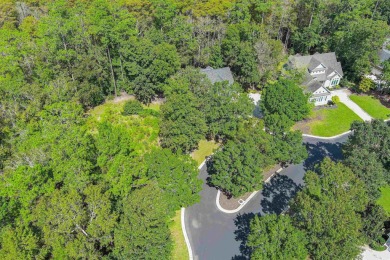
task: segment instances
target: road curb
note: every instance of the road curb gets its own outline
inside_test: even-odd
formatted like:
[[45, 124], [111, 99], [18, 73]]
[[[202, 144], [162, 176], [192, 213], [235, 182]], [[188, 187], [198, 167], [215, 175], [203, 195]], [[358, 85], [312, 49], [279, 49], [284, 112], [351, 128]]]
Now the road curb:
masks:
[[206, 161], [205, 159], [198, 168], [199, 171], [204, 165], [205, 165]]
[[335, 136], [328, 137], [324, 137], [312, 135], [306, 134], [302, 134], [303, 137], [310, 137], [318, 139], [323, 139], [328, 140], [337, 138], [348, 134], [352, 132], [351, 130], [348, 131], [343, 133]]
[[185, 215], [185, 208], [181, 208], [181, 221], [183, 236], [184, 236], [188, 251], [189, 256], [189, 260], [193, 260], [193, 255], [192, 250], [187, 233], [185, 225], [184, 217]]
[[[181, 223], [182, 231], [186, 244], [189, 256], [189, 260], [193, 260], [194, 259], [193, 256], [191, 245], [189, 241], [189, 240], [185, 224], [185, 219], [184, 221], [185, 215], [185, 209], [183, 206], [181, 209]], [[198, 170], [199, 170], [205, 165], [206, 161], [205, 159], [200, 165], [198, 168]]]
[[[231, 210], [227, 210], [222, 207], [219, 202], [220, 197], [221, 193], [220, 190], [218, 190], [216, 198], [216, 205], [219, 210], [225, 213], [229, 214], [236, 213], [242, 209], [259, 191], [254, 191], [237, 209]], [[269, 177], [263, 182], [268, 183], [271, 179], [271, 178], [275, 176], [276, 174], [281, 172], [284, 169], [282, 168], [281, 168], [276, 171]]]

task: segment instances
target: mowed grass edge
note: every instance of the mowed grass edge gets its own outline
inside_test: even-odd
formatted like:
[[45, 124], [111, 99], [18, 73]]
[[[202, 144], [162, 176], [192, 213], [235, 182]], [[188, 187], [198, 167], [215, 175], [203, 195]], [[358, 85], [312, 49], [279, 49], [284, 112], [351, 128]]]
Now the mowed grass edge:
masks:
[[390, 118], [390, 109], [383, 105], [381, 103], [379, 100], [371, 96], [365, 95], [355, 95], [355, 94], [349, 96], [351, 100], [357, 104], [359, 106], [372, 117], [376, 119], [386, 119]]
[[325, 137], [329, 137], [344, 133], [350, 129], [351, 124], [355, 121], [362, 121], [362, 119], [345, 105], [342, 103], [338, 103], [336, 108], [321, 108], [317, 110], [313, 110], [307, 120], [299, 122], [292, 128], [295, 130], [301, 130], [303, 133], [308, 134]]
[[386, 212], [387, 212], [388, 216], [390, 216], [390, 186], [385, 186], [380, 189], [381, 191], [381, 195], [379, 199], [377, 200], [377, 204], [383, 207]]

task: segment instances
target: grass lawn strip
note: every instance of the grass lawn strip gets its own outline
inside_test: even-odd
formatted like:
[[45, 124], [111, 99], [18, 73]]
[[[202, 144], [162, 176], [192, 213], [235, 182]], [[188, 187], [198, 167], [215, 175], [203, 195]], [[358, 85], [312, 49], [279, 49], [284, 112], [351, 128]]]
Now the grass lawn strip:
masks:
[[352, 101], [354, 102], [359, 106], [372, 117], [378, 119], [386, 119], [390, 118], [390, 109], [383, 105], [381, 103], [379, 100], [371, 96], [365, 95], [355, 95], [355, 94], [349, 96]]
[[206, 157], [212, 155], [215, 149], [217, 149], [220, 145], [220, 144], [213, 141], [201, 140], [198, 145], [198, 149], [194, 151], [191, 155], [192, 157], [198, 164], [199, 166], [206, 158]]
[[172, 259], [177, 260], [181, 260], [188, 259], [188, 251], [184, 237], [182, 232], [181, 221], [181, 210], [177, 210], [179, 211], [176, 211], [175, 216], [172, 220], [171, 227], [170, 227], [172, 239], [174, 243], [174, 245], [172, 255]]
[[381, 195], [379, 199], [377, 200], [377, 204], [383, 207], [386, 212], [387, 212], [388, 216], [390, 216], [390, 186], [386, 186], [381, 188]]
[[313, 110], [309, 118], [303, 121], [297, 123], [293, 128], [295, 130], [301, 130], [305, 134], [307, 134], [325, 137], [329, 137], [341, 134], [349, 130], [352, 122], [357, 121], [362, 121], [362, 119], [345, 105], [342, 103], [338, 103], [336, 108], [321, 108], [317, 110]]

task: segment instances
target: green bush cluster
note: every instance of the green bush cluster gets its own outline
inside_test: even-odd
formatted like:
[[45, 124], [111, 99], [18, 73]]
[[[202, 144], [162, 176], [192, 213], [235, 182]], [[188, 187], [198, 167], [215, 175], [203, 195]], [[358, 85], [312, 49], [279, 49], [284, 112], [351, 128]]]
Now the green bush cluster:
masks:
[[139, 101], [135, 100], [131, 100], [126, 102], [123, 108], [123, 110], [122, 114], [125, 115], [136, 115], [140, 114], [143, 110], [143, 106], [142, 105]]

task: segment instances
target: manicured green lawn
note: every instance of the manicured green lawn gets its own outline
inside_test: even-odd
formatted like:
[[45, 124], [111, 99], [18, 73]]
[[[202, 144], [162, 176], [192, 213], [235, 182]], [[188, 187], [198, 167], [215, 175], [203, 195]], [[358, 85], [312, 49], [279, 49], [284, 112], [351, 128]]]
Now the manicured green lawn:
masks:
[[201, 140], [199, 143], [199, 148], [192, 153], [191, 155], [194, 160], [197, 161], [198, 165], [200, 165], [206, 158], [206, 157], [211, 155], [214, 151], [214, 150], [218, 148], [220, 144], [217, 143], [213, 141]]
[[181, 223], [181, 210], [177, 210], [175, 216], [172, 220], [171, 227], [170, 227], [172, 238], [173, 242], [174, 240], [174, 245], [172, 255], [172, 259], [177, 260], [187, 259], [189, 258], [187, 246], [182, 232]]
[[386, 186], [381, 188], [381, 196], [378, 200], [377, 203], [383, 207], [390, 217], [390, 186]]
[[298, 123], [292, 128], [296, 130], [300, 130], [304, 133], [318, 136], [329, 137], [337, 135], [345, 132], [349, 130], [352, 122], [357, 121], [362, 121], [362, 119], [346, 106], [342, 103], [338, 103], [336, 108], [324, 108], [317, 110], [313, 110], [311, 114], [309, 119]]
[[386, 119], [390, 118], [390, 109], [381, 104], [379, 100], [371, 96], [365, 95], [350, 95], [350, 99], [353, 101], [358, 105], [371, 116], [374, 118], [379, 119]]

